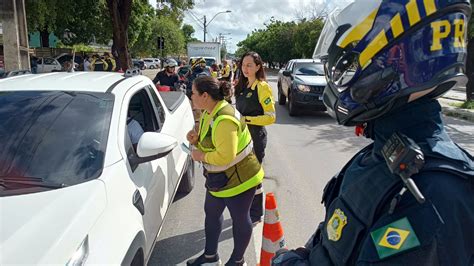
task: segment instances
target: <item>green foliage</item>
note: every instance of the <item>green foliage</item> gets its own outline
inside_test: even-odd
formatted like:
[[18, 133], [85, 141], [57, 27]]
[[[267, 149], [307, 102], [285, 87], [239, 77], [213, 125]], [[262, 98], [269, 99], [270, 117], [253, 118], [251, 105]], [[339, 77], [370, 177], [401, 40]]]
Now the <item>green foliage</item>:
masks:
[[168, 17], [163, 17], [157, 18], [155, 17], [151, 24], [151, 35], [147, 38], [141, 38], [140, 36], [140, 41], [131, 47], [132, 56], [137, 57], [143, 57], [147, 56], [152, 55], [156, 57], [161, 55], [160, 51], [157, 46], [157, 38], [160, 36], [164, 37], [164, 44], [163, 55], [177, 55], [183, 52], [185, 47], [185, 39], [184, 35], [182, 31], [172, 18]]
[[308, 21], [304, 20], [298, 24], [294, 22], [281, 22], [272, 18], [269, 24], [267, 24], [265, 29], [254, 30], [246, 39], [237, 44], [238, 48], [236, 52], [236, 56], [241, 57], [246, 51], [254, 51], [260, 54], [263, 60], [269, 62], [283, 64], [289, 60], [295, 58], [306, 58], [311, 56], [317, 40], [322, 29], [323, 23], [320, 19], [317, 19]]
[[298, 24], [296, 30], [294, 39], [295, 45], [295, 50], [296, 54], [298, 54], [300, 58], [311, 58], [315, 47], [322, 30], [324, 23], [321, 19], [314, 19], [316, 20], [308, 21], [304, 20]]
[[451, 106], [453, 106], [463, 109], [472, 109], [470, 110], [474, 109], [474, 101], [469, 101], [468, 99], [468, 101], [456, 103], [450, 103]]
[[[112, 20], [105, 0], [26, 0], [26, 8], [28, 28], [30, 32], [39, 31], [53, 32], [59, 38], [62, 45], [70, 47], [78, 44], [95, 42], [99, 44], [109, 45], [113, 35]], [[193, 0], [171, 0], [171, 8], [166, 7], [157, 11], [145, 0], [133, 0], [131, 14], [128, 29], [129, 46], [133, 55], [147, 56], [159, 54], [156, 43], [156, 38], [160, 35], [165, 36], [165, 46], [164, 55], [184, 52], [185, 42], [185, 31], [180, 28], [184, 15], [184, 11], [193, 7]], [[191, 37], [194, 29], [185, 26], [187, 36], [186, 41], [192, 41], [196, 39]]]
[[90, 0], [83, 0], [79, 1], [69, 0], [26, 0], [26, 11], [28, 28], [30, 32], [39, 31], [43, 31], [52, 32], [61, 39], [64, 44], [87, 43], [91, 42], [95, 36], [107, 36], [107, 32], [110, 32], [109, 36], [111, 36], [111, 29], [110, 22], [106, 20], [108, 16], [104, 1]]
[[97, 49], [88, 45], [84, 44], [80, 44], [68, 45], [62, 44], [60, 41], [58, 44], [58, 48], [68, 48], [72, 49], [77, 52], [95, 52]]
[[185, 24], [184, 24], [181, 29], [183, 33], [185, 40], [185, 48], [187, 45], [187, 43], [192, 42], [200, 42], [198, 39], [192, 36], [195, 32], [195, 29], [191, 26], [193, 25]]

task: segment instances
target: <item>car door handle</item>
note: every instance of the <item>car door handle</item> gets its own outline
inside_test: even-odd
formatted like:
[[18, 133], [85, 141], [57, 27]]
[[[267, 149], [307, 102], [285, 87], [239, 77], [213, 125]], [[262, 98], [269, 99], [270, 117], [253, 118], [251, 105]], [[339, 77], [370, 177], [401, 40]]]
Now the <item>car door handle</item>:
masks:
[[143, 217], [144, 213], [145, 215], [145, 210], [143, 200], [140, 193], [138, 189], [134, 193], [132, 201], [134, 206], [136, 207]]

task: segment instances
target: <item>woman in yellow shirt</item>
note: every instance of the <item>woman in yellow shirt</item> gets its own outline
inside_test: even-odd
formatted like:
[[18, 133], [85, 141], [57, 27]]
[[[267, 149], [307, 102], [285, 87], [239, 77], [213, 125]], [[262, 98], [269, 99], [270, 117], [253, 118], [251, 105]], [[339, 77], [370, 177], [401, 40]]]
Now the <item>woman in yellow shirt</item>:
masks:
[[[241, 74], [235, 87], [236, 109], [243, 115], [248, 126], [254, 143], [254, 149], [259, 162], [262, 163], [265, 155], [265, 150], [267, 142], [267, 133], [265, 126], [275, 123], [276, 118], [275, 107], [271, 86], [266, 82], [265, 73], [263, 67], [263, 62], [260, 56], [255, 52], [247, 52], [242, 56], [241, 63]], [[263, 212], [263, 190], [261, 184], [257, 189], [255, 197], [250, 210], [250, 215], [253, 223], [257, 223], [262, 220]]]
[[222, 230], [223, 210], [228, 207], [233, 223], [234, 250], [226, 265], [245, 265], [243, 256], [251, 238], [252, 226], [249, 211], [257, 187], [263, 180], [264, 172], [254, 153], [252, 139], [244, 118], [224, 99], [230, 93], [231, 85], [227, 82], [218, 82], [215, 78], [204, 76], [195, 79], [192, 86], [192, 101], [195, 107], [203, 110], [199, 125], [199, 132], [192, 130], [187, 135], [188, 142], [198, 148], [191, 153], [192, 158], [203, 163], [207, 191], [204, 206], [206, 216], [205, 221], [205, 227], [206, 241], [204, 253], [200, 256], [187, 262], [187, 265], [218, 264], [220, 260], [217, 251], [219, 236]]

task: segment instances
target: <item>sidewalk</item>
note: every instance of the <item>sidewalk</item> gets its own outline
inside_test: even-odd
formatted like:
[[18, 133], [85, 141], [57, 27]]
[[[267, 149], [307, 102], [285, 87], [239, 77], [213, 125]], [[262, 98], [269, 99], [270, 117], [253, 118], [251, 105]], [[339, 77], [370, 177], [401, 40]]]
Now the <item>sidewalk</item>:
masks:
[[466, 99], [466, 94], [465, 89], [462, 88], [458, 89], [449, 91], [444, 95], [438, 99], [442, 107], [442, 110], [445, 115], [459, 118], [474, 122], [474, 110], [470, 109], [462, 109], [451, 105], [451, 104], [464, 102]]

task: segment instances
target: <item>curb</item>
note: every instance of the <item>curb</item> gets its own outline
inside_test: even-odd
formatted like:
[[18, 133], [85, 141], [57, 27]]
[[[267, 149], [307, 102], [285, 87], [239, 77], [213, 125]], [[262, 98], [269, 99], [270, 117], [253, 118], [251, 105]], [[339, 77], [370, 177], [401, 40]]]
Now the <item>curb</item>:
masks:
[[442, 106], [442, 113], [448, 116], [459, 118], [473, 122], [474, 122], [474, 111], [471, 111], [459, 108], [454, 107], [444, 104]]

